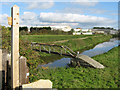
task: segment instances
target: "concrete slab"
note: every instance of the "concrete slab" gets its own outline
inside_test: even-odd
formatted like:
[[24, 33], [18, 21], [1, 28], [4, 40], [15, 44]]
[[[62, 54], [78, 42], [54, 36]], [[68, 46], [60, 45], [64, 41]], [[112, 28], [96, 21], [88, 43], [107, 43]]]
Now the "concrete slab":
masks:
[[40, 89], [46, 88], [51, 89], [52, 87], [52, 82], [49, 80], [45, 80], [41, 79], [37, 81], [29, 84], [23, 84], [22, 86], [22, 90], [27, 90], [25, 89], [33, 90], [37, 88], [39, 89], [42, 88]]
[[75, 57], [82, 60], [89, 64], [95, 68], [104, 68], [104, 66], [90, 57], [85, 55], [84, 55], [79, 54]]

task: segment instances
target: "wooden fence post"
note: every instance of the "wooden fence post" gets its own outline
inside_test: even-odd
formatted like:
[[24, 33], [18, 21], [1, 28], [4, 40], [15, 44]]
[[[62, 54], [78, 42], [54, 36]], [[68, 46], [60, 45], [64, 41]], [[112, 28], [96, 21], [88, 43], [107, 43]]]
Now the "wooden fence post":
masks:
[[0, 90], [2, 89], [2, 28], [0, 24]]
[[12, 87], [12, 88], [16, 88], [19, 87], [19, 7], [16, 5], [14, 5], [11, 9], [12, 24], [11, 28], [12, 26], [12, 31], [11, 35], [12, 39], [10, 40], [12, 40], [11, 51], [11, 66], [12, 64], [11, 71], [11, 79], [12, 83], [11, 81]]
[[2, 90], [2, 49], [0, 47], [0, 90]]

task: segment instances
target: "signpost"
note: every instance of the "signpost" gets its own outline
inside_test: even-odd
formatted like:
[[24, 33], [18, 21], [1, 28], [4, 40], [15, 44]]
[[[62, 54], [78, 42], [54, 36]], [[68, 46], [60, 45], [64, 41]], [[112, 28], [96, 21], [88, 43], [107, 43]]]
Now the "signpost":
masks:
[[0, 90], [2, 89], [2, 49], [0, 47]]
[[10, 24], [12, 29], [12, 33], [11, 34], [12, 38], [11, 41], [12, 39], [11, 52], [11, 66], [12, 64], [11, 71], [12, 71], [11, 74], [12, 88], [16, 88], [19, 87], [19, 7], [16, 5], [14, 5], [11, 9], [11, 18], [8, 19], [12, 20], [11, 19], [13, 20], [11, 22], [10, 20]]
[[2, 28], [0, 24], [0, 90], [2, 89]]

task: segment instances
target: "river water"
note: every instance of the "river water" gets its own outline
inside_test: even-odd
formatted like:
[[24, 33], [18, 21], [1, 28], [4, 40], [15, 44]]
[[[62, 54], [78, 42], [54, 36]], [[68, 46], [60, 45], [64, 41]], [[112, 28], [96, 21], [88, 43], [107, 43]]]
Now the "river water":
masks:
[[[118, 38], [113, 38], [111, 39], [109, 40], [111, 41], [101, 43], [95, 46], [93, 49], [87, 50], [81, 53], [82, 55], [86, 55], [90, 57], [91, 57], [102, 54], [109, 51], [110, 50], [115, 47], [119, 46], [120, 44], [120, 40], [116, 39]], [[47, 67], [66, 67], [68, 63], [69, 65], [70, 61], [72, 58], [68, 58], [70, 57], [66, 58], [63, 58], [50, 63], [43, 65], [38, 65], [38, 67], [42, 67], [40, 66]]]

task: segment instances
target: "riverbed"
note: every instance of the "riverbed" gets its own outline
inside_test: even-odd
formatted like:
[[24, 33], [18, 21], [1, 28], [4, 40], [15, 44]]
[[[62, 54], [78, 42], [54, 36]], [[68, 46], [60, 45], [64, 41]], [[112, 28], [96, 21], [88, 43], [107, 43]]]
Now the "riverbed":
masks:
[[[120, 45], [120, 40], [117, 39], [117, 38], [113, 38], [109, 40], [109, 41], [101, 43], [95, 46], [93, 49], [87, 50], [79, 54], [90, 56], [88, 57], [91, 57], [102, 54], [107, 52], [113, 48], [116, 47]], [[43, 67], [41, 66], [46, 67], [64, 67], [69, 66], [67, 65], [71, 62], [69, 61], [73, 58], [68, 57], [64, 57], [64, 58], [57, 60], [56, 60], [53, 62], [51, 62], [47, 64], [42, 65], [38, 65], [38, 67]]]

